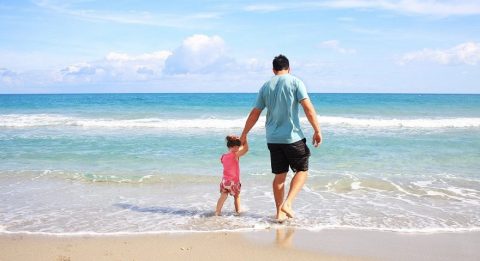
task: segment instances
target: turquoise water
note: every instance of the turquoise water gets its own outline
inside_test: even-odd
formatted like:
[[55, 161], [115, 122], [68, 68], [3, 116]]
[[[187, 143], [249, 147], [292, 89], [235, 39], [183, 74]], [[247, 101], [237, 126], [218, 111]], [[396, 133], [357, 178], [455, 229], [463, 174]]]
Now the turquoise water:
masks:
[[[205, 231], [255, 229], [275, 226], [271, 219], [274, 212], [268, 151], [266, 147], [262, 117], [249, 136], [251, 150], [242, 160], [242, 194], [245, 213], [239, 217], [232, 215], [232, 201], [226, 201], [224, 217], [211, 217], [218, 195], [218, 184], [221, 174], [220, 155], [225, 152], [224, 137], [228, 134], [240, 134], [246, 118], [255, 100], [256, 94], [70, 94], [66, 95], [0, 95], [0, 210], [0, 229], [6, 232], [79, 233], [106, 233], [176, 231]], [[297, 218], [287, 225], [308, 229], [335, 227], [422, 232], [480, 230], [480, 95], [372, 94], [311, 94], [322, 128], [324, 141], [320, 148], [312, 150], [309, 180], [296, 202]], [[311, 137], [311, 128], [302, 114], [302, 122], [307, 138]]]

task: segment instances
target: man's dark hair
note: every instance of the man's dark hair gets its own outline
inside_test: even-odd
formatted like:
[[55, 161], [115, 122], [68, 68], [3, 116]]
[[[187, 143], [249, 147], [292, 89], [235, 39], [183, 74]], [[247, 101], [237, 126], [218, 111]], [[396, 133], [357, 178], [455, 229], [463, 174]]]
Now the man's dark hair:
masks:
[[276, 56], [273, 61], [272, 63], [273, 65], [273, 69], [276, 71], [286, 70], [289, 69], [289, 61], [287, 57], [281, 54], [277, 56]]

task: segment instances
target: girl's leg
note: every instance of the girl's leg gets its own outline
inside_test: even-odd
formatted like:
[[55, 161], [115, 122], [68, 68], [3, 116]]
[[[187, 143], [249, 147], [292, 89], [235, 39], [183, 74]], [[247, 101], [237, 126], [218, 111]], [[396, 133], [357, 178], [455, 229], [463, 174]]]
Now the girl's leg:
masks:
[[235, 210], [237, 214], [239, 214], [241, 210], [240, 207], [240, 196], [238, 193], [235, 197], [234, 195], [234, 200]]
[[218, 216], [221, 214], [221, 210], [226, 199], [227, 199], [228, 195], [228, 193], [224, 192], [222, 192], [220, 198], [218, 200], [216, 208], [215, 215]]

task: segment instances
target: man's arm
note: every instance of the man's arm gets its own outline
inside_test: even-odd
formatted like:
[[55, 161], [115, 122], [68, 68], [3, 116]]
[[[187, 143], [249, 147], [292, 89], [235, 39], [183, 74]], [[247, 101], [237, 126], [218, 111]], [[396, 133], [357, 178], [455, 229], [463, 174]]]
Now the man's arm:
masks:
[[249, 132], [254, 126], [258, 120], [262, 110], [261, 110], [257, 108], [253, 108], [250, 113], [247, 119], [243, 130], [240, 139], [242, 143], [242, 144], [246, 142], [246, 139], [247, 135]]
[[300, 102], [305, 112], [307, 118], [314, 130], [314, 132], [312, 140], [312, 144], [316, 147], [320, 145], [322, 141], [322, 137], [320, 127], [318, 121], [316, 112], [314, 107], [309, 98], [306, 98], [300, 101]]
[[245, 142], [243, 142], [241, 147], [240, 148], [236, 153], [237, 158], [239, 158], [248, 152], [249, 148], [248, 143], [246, 140]]

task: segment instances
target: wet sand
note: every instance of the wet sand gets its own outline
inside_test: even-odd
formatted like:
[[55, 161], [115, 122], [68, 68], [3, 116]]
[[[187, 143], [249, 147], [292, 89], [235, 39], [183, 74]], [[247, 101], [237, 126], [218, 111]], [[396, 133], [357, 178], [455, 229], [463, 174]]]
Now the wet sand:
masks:
[[480, 232], [420, 234], [350, 230], [328, 230], [313, 232], [285, 227], [263, 231], [247, 232], [168, 233], [149, 235], [114, 235], [98, 236], [94, 235], [70, 236], [15, 234], [0, 234], [0, 260], [56, 260], [60, 261], [73, 260], [479, 260]]

